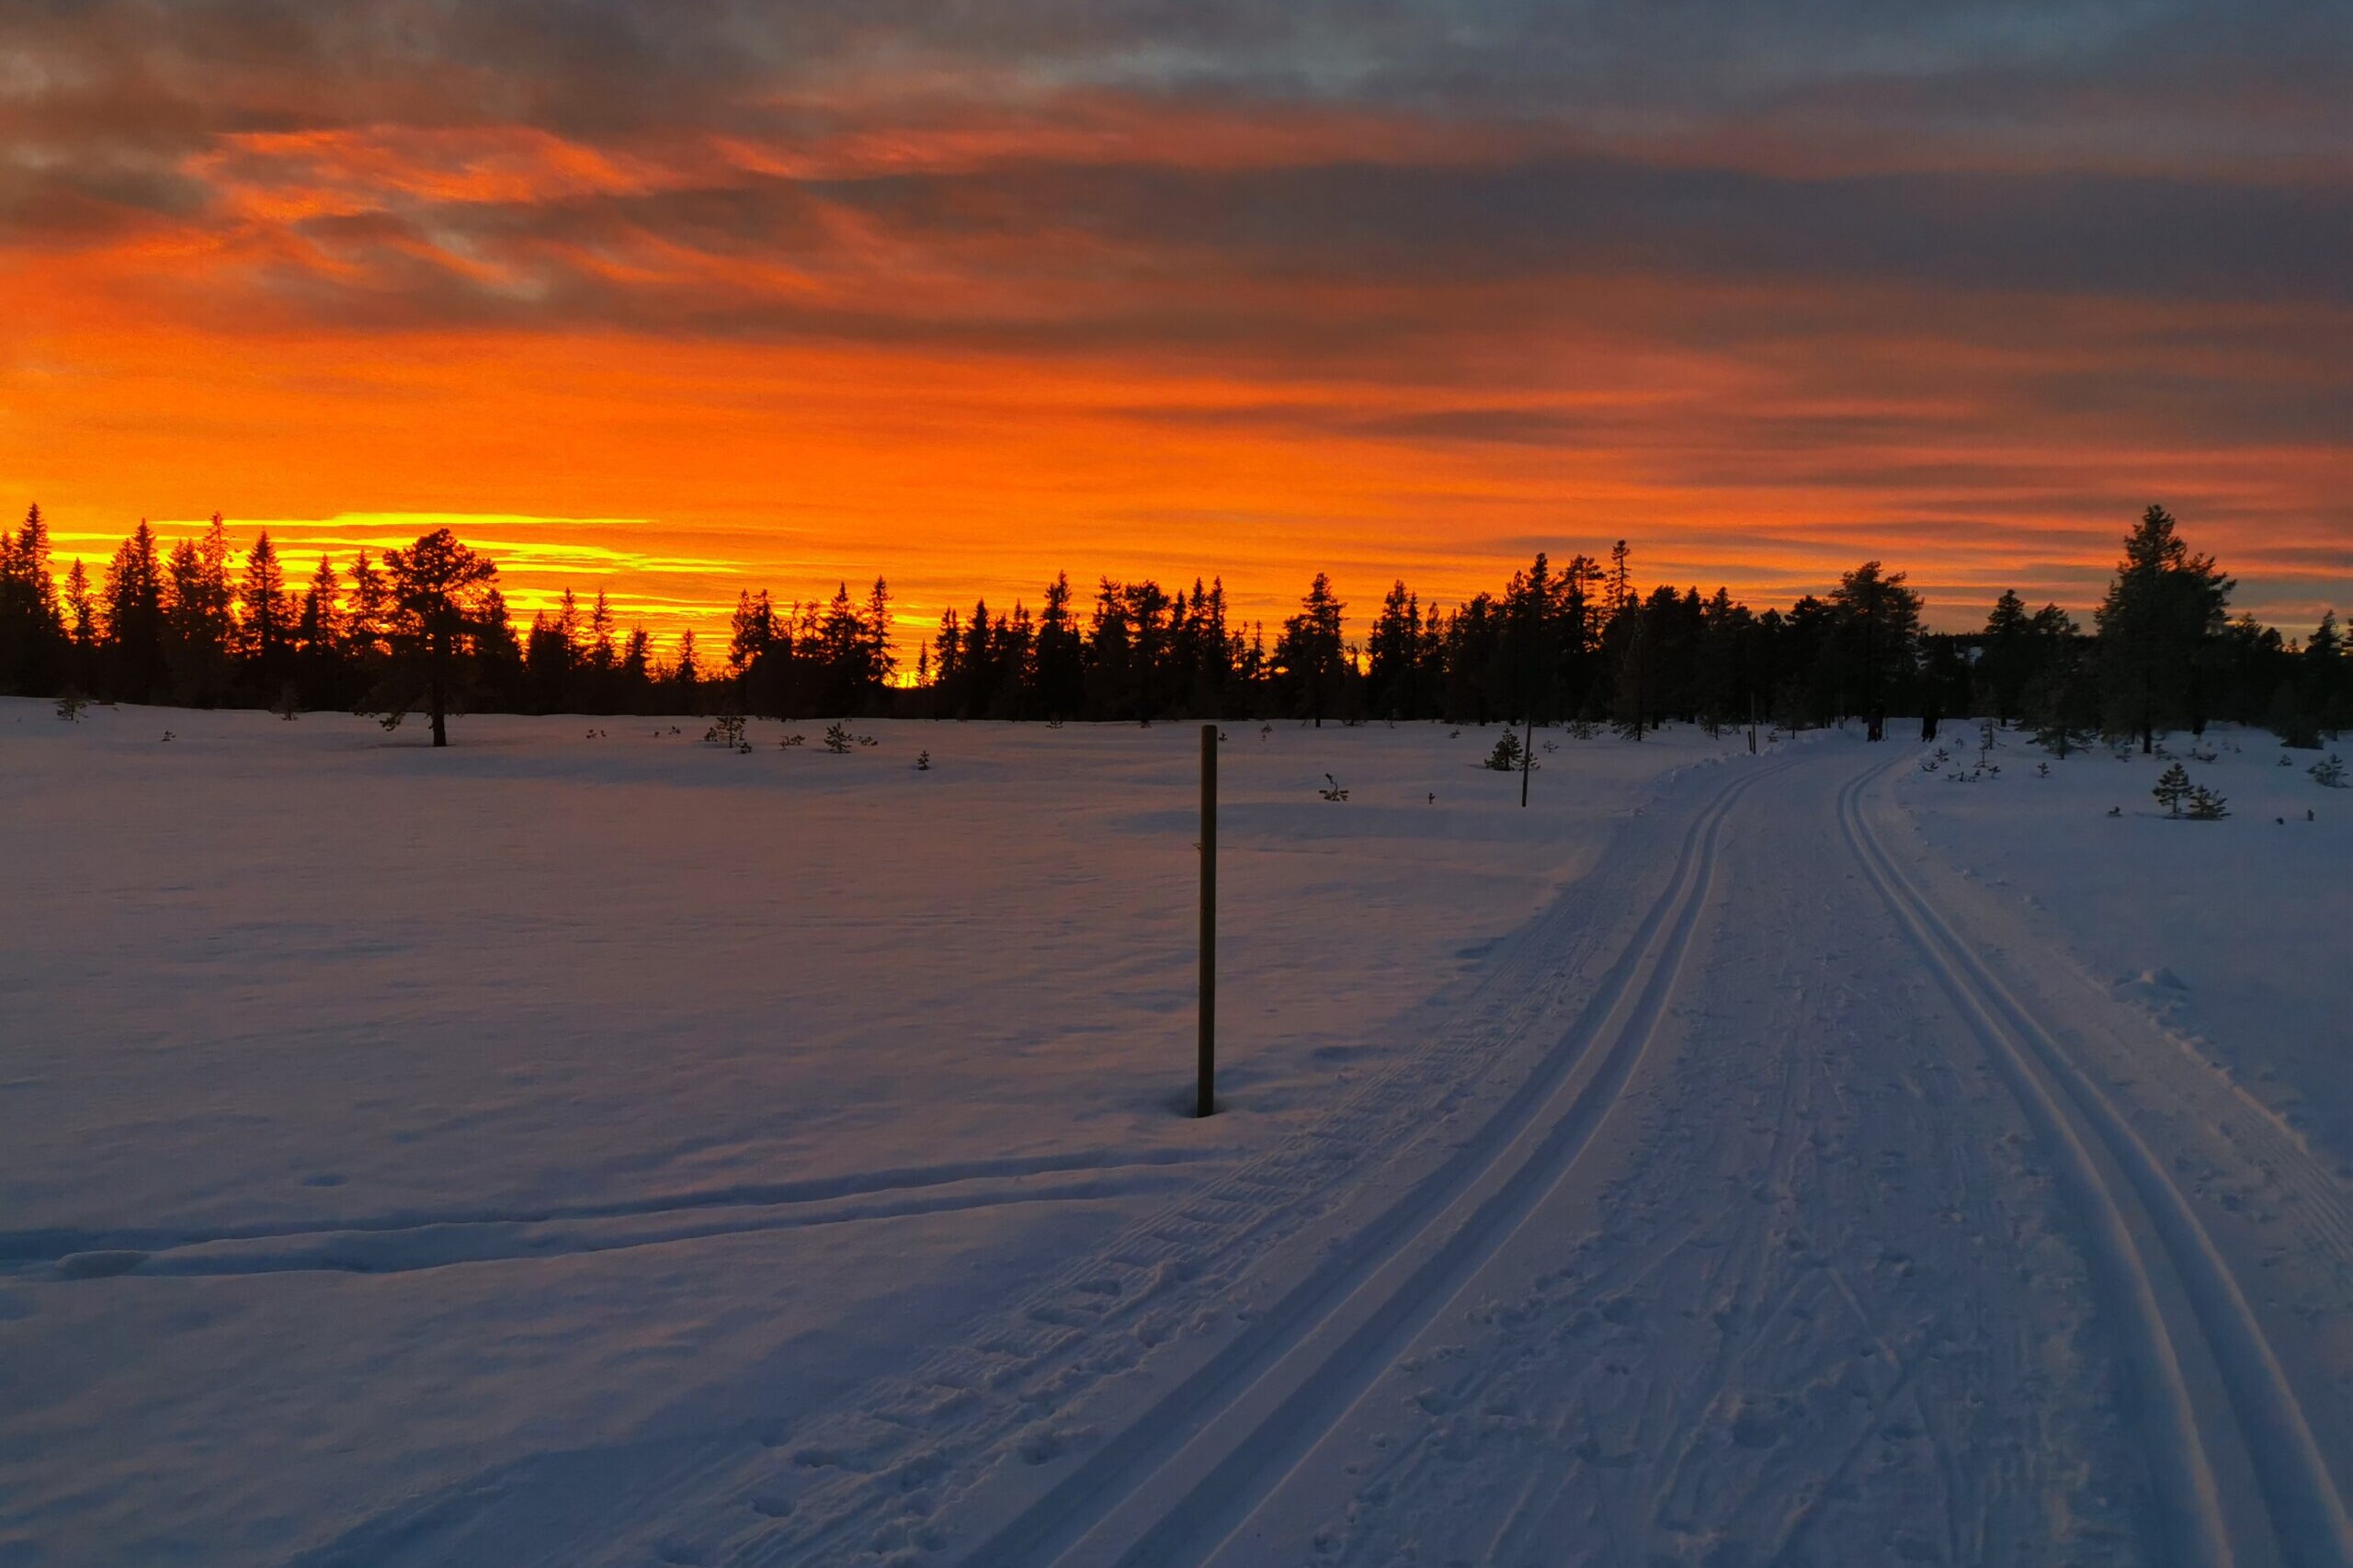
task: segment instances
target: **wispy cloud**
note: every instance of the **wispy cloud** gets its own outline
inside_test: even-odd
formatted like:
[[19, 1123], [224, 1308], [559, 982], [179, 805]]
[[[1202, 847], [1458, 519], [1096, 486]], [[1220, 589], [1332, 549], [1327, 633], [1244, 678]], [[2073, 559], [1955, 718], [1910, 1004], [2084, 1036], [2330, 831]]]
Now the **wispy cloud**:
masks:
[[1737, 588], [1820, 585], [1858, 547], [1933, 562], [1954, 587], [2021, 573], [2079, 599], [2136, 506], [2162, 494], [2280, 615], [2353, 597], [2353, 395], [2342, 368], [2353, 355], [2353, 28], [2320, 0], [2214, 7], [1984, 0], [1955, 6], [1327, 3], [1014, 0], [978, 10], [701, 1], [85, 1], [17, 7], [0, 19], [0, 277], [19, 306], [0, 328], [0, 481], [93, 532], [150, 509], [326, 517], [351, 508], [591, 513], [564, 546], [549, 528], [505, 535], [516, 578], [600, 570], [642, 585], [883, 571], [937, 595], [962, 574], [1001, 597], [1055, 567], [1165, 570], [1229, 562], [1280, 580], [1333, 562], [1396, 562], [1449, 594], [1498, 567], [1499, 540], [1646, 539], [1662, 571], [1711, 564]]

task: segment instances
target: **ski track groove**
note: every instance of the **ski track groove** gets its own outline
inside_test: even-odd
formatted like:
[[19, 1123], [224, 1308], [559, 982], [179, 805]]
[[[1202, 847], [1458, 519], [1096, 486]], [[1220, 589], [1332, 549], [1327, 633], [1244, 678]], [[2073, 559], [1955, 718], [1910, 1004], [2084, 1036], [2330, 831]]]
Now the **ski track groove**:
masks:
[[[1848, 846], [1938, 983], [1984, 1041], [2022, 1108], [2062, 1165], [2084, 1214], [2093, 1267], [2109, 1277], [2111, 1296], [2131, 1321], [2122, 1325], [2139, 1343], [2138, 1362], [2171, 1431], [2171, 1441], [2153, 1457], [2194, 1511], [2182, 1521], [2201, 1563], [2236, 1564], [2242, 1550], [2302, 1567], [2353, 1563], [2353, 1533], [2326, 1461], [2244, 1291], [2183, 1191], [2134, 1129], [2130, 1116], [1961, 937], [1889, 855], [1861, 810], [1862, 791], [1888, 770], [1883, 767], [1859, 773], [1839, 791], [1839, 822]], [[2182, 1365], [2183, 1350], [2161, 1304], [2156, 1269], [2164, 1269], [2189, 1301], [2200, 1343], [2187, 1348], [2210, 1357], [2222, 1381], [2229, 1409], [2201, 1416]], [[2256, 1478], [2270, 1539], [2245, 1542], [2246, 1526], [2234, 1532], [2215, 1483], [2208, 1443], [2236, 1441]], [[2156, 1239], [2155, 1258], [2136, 1238], [2135, 1213]], [[2106, 1174], [2101, 1154], [2121, 1174], [2123, 1190]]]
[[724, 1208], [780, 1208], [981, 1181], [1103, 1172], [1126, 1167], [1194, 1163], [1209, 1156], [1203, 1152], [1181, 1149], [1127, 1151], [1099, 1147], [1057, 1154], [965, 1160], [927, 1166], [895, 1167], [797, 1181], [737, 1185], [609, 1201], [400, 1211], [380, 1215], [299, 1220], [210, 1228], [177, 1226], [55, 1227], [0, 1232], [0, 1267], [54, 1261], [78, 1252], [117, 1248], [157, 1252], [225, 1243], [290, 1241], [331, 1234], [370, 1234], [452, 1228], [649, 1218]]
[[[1759, 771], [1725, 789], [1695, 820], [1668, 889], [1627, 949], [1633, 963], [1615, 971], [1554, 1054], [1555, 1080], [1518, 1098], [1531, 1108], [1486, 1157], [1427, 1212], [1353, 1260], [1339, 1281], [1296, 1292], [1269, 1320], [1274, 1328], [1234, 1366], [1211, 1365], [1208, 1387], [1182, 1386], [1127, 1429], [1153, 1437], [1132, 1454], [1112, 1447], [965, 1559], [972, 1566], [1101, 1560], [1088, 1541], [1093, 1528], [1115, 1528], [1132, 1495], [1147, 1517], [1113, 1560], [1123, 1568], [1155, 1568], [1206, 1560], [1226, 1543], [1419, 1335], [1454, 1300], [1567, 1174], [1611, 1109], [1668, 1011], [1682, 962], [1712, 889], [1722, 825], [1737, 798], [1767, 774]], [[1208, 1467], [1171, 1502], [1120, 1490], [1121, 1482], [1143, 1482], [1182, 1460], [1199, 1444]], [[1444, 1227], [1444, 1239], [1393, 1283], [1382, 1278]], [[1505, 1178], [1457, 1221], [1457, 1210], [1498, 1170]], [[1245, 1430], [1223, 1439], [1219, 1426], [1239, 1411]], [[1260, 1416], [1252, 1408], [1271, 1387], [1275, 1407]], [[1581, 1078], [1577, 1069], [1598, 1051], [1597, 1071]]]
[[[1709, 796], [1684, 832], [1676, 864], [1656, 897], [1633, 921], [1579, 926], [1586, 906], [1572, 888], [1495, 949], [1494, 965], [1423, 1051], [1402, 1054], [1318, 1123], [1129, 1231], [1016, 1304], [984, 1345], [944, 1347], [856, 1408], [839, 1408], [794, 1437], [802, 1449], [858, 1458], [801, 1494], [790, 1516], [732, 1534], [716, 1555], [746, 1567], [867, 1558], [907, 1536], [907, 1490], [888, 1476], [893, 1460], [875, 1452], [877, 1429], [902, 1410], [923, 1414], [947, 1392], [970, 1413], [909, 1439], [948, 1467], [982, 1467], [982, 1474], [952, 1477], [968, 1490], [1013, 1452], [1021, 1432], [1052, 1432], [1053, 1413], [1104, 1379], [1131, 1369], [1148, 1350], [1214, 1317], [1223, 1290], [1257, 1256], [1329, 1210], [1302, 1201], [1361, 1165], [1380, 1182], [1375, 1155], [1437, 1132], [1460, 1138], [1411, 1188], [1384, 1196], [1384, 1210], [1351, 1239], [1380, 1245], [1361, 1274], [1427, 1230], [1429, 1218], [1479, 1176], [1579, 1064], [1594, 1008], [1614, 1008], [1691, 880], [1703, 834], [1738, 795], [1791, 763], [1773, 757]], [[1500, 1086], [1482, 1074], [1479, 1063], [1510, 1060], [1510, 1047], [1552, 1017], [1580, 986], [1580, 962], [1630, 925], [1632, 934], [1560, 1041]], [[1108, 1276], [1120, 1288], [1096, 1299], [1129, 1320], [1125, 1332], [1047, 1341], [1029, 1322], [1036, 1308], [1067, 1303], [1085, 1279]], [[1132, 1449], [1159, 1417], [1166, 1400], [1128, 1424], [1129, 1449], [1116, 1434], [1078, 1462], [1133, 1474]], [[1288, 1326], [1252, 1313], [1235, 1338], [1245, 1356]], [[1086, 1364], [1069, 1359], [1073, 1338], [1121, 1341]], [[714, 1488], [709, 1472], [667, 1488], [680, 1504]], [[1231, 1344], [1183, 1381], [1199, 1393], [1203, 1372], [1233, 1361]], [[1468, 1101], [1477, 1121], [1462, 1134], [1442, 1119]], [[1206, 1208], [1238, 1204], [1241, 1222], [1197, 1218]], [[952, 1483], [920, 1499], [926, 1512], [961, 1494]], [[1348, 1261], [1310, 1268], [1310, 1283]], [[1155, 1323], [1164, 1297], [1167, 1312], [1185, 1323]], [[990, 1562], [984, 1549], [963, 1560]]]

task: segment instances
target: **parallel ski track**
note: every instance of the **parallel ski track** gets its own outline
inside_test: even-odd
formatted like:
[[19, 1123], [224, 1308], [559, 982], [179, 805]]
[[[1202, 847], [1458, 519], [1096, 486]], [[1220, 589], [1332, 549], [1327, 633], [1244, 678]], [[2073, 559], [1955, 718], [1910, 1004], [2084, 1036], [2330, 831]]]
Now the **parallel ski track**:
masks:
[[[2214, 1565], [2278, 1562], [2310, 1568], [2353, 1563], [2353, 1530], [2324, 1456], [2245, 1292], [2189, 1201], [2115, 1100], [1973, 950], [1887, 852], [1861, 811], [1861, 795], [1887, 769], [1872, 767], [1849, 781], [1839, 795], [1839, 819], [1847, 845], [1942, 988], [1967, 1019], [2052, 1153], [2085, 1223], [2092, 1268], [2132, 1346], [2150, 1419], [2165, 1429], [2150, 1433], [2162, 1501], [2175, 1508], [2183, 1537], [2175, 1543], [2198, 1563]], [[2239, 1445], [2259, 1489], [2269, 1539], [2227, 1509], [2215, 1483], [2213, 1458], [2216, 1444]], [[2184, 1369], [2185, 1358], [2211, 1359], [2222, 1385], [2227, 1409], [2200, 1400]], [[2189, 1304], [2189, 1323], [2160, 1303], [2176, 1292]]]
[[1131, 1421], [1122, 1431], [963, 1560], [972, 1568], [1115, 1562], [1130, 1568], [1201, 1561], [1218, 1551], [1561, 1184], [1621, 1094], [1665, 1017], [1714, 879], [1721, 827], [1738, 798], [1779, 767], [1752, 773], [1719, 793], [1690, 825], [1669, 884], [1579, 1017], [1529, 1082], [1449, 1164], [1279, 1301], [1224, 1350]]

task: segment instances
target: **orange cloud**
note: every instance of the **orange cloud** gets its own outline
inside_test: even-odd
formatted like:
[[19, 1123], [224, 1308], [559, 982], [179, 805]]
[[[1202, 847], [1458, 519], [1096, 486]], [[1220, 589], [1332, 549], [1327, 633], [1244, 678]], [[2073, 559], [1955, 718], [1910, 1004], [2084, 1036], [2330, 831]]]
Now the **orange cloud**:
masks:
[[1367, 608], [1395, 574], [1440, 600], [1490, 586], [1537, 549], [1597, 551], [1631, 537], [1643, 576], [1784, 602], [1869, 555], [1912, 572], [1944, 625], [1972, 621], [2003, 586], [2085, 607], [2141, 505], [2162, 498], [2244, 579], [2241, 603], [2298, 625], [2353, 597], [2347, 356], [2353, 318], [2333, 253], [2347, 203], [2330, 190], [2050, 175], [1986, 142], [1912, 178], [1801, 121], [1743, 151], [1720, 125], [1638, 135], [1373, 105], [1033, 85], [992, 102], [921, 81], [883, 94], [775, 91], [711, 121], [560, 130], [525, 123], [320, 123], [175, 131], [128, 197], [97, 176], [28, 178], [38, 224], [0, 244], [0, 277], [17, 305], [0, 336], [0, 492], [42, 502], [68, 547], [96, 555], [138, 517], [263, 518], [297, 556], [390, 543], [413, 522], [447, 517], [502, 555], [520, 608], [604, 584], [657, 630], [718, 625], [739, 585], [804, 597], [882, 573], [918, 622], [953, 599], [1031, 597], [1052, 573], [1229, 576], [1246, 614], [1274, 619], [1319, 568]]

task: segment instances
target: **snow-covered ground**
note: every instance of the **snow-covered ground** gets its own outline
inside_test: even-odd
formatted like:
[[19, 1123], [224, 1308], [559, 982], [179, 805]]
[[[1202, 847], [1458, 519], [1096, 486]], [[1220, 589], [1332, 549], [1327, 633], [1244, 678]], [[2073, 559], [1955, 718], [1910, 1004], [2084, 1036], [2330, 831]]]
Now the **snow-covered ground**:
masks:
[[[2062, 947], [2120, 1000], [2150, 1014], [2193, 1050], [2222, 1064], [2353, 1173], [2353, 788], [2325, 788], [2309, 771], [2329, 756], [2353, 756], [2353, 739], [2321, 751], [2282, 749], [2269, 733], [2219, 726], [2204, 737], [2167, 735], [2162, 758], [2100, 746], [2059, 761], [2011, 731], [1985, 754], [1979, 725], [1946, 729], [1947, 766], [1903, 776], [1899, 795], [1928, 844], [1997, 899], [2013, 904], [2036, 939]], [[2230, 816], [2213, 823], [2170, 819], [2150, 790], [2170, 762], [2227, 799]], [[1949, 784], [1956, 771], [1988, 788]], [[1998, 776], [1981, 775], [1981, 756], [2000, 768]]]
[[2141, 760], [2053, 763], [2008, 736], [1999, 778], [1949, 785], [1908, 744], [1554, 738], [1525, 812], [1514, 779], [1476, 768], [1496, 731], [1227, 725], [1221, 836], [1223, 1114], [1190, 1121], [1196, 730], [860, 724], [879, 744], [838, 757], [756, 724], [745, 756], [648, 720], [466, 718], [444, 754], [352, 719], [99, 709], [66, 726], [40, 703], [0, 707], [0, 1563], [1570, 1562], [2340, 1562], [2351, 1555], [2341, 1497], [2353, 1468], [2353, 1184], [2346, 1179], [2348, 844], [2339, 801], [2243, 735], [2191, 772], [2233, 797], [2225, 823], [2156, 821]]
[[[441, 1496], [471, 1495], [527, 1455], [569, 1453], [591, 1493], [611, 1456], [728, 1428], [784, 1429], [1029, 1278], [1312, 1119], [1446, 1013], [1497, 945], [1593, 862], [1610, 826], [1676, 773], [1733, 750], [1687, 733], [1637, 745], [1562, 742], [1520, 812], [1517, 779], [1473, 767], [1498, 731], [1229, 725], [1222, 781], [1222, 1116], [1191, 1122], [1198, 729], [866, 723], [877, 745], [828, 756], [818, 725], [753, 724], [751, 756], [704, 744], [694, 721], [462, 719], [446, 753], [354, 718], [96, 708], [66, 725], [44, 703], [0, 700], [0, 1562], [266, 1562]], [[1328, 769], [1351, 794], [1321, 801]]]

